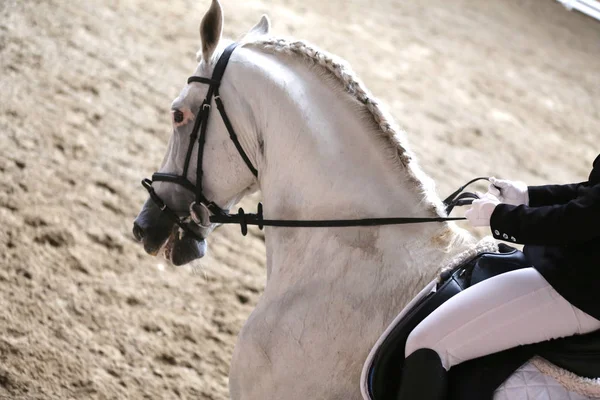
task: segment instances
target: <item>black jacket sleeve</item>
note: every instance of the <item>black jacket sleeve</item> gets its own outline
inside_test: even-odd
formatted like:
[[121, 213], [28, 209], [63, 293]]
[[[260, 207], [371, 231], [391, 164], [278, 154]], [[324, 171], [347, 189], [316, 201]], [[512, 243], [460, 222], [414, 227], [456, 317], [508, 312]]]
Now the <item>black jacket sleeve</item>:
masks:
[[538, 207], [543, 206], [565, 204], [578, 196], [578, 192], [580, 188], [587, 186], [588, 182], [582, 182], [577, 184], [555, 185], [531, 186], [528, 187], [529, 199], [529, 207]]
[[534, 207], [522, 205], [516, 206], [505, 204], [499, 204], [495, 209], [491, 217], [491, 227], [494, 238], [508, 240], [517, 243], [539, 245], [564, 245], [579, 242], [585, 242], [593, 239], [600, 238], [600, 183], [580, 191], [579, 197], [561, 205]]
[[588, 181], [575, 184], [557, 185], [532, 186], [528, 187], [529, 197], [529, 207], [535, 207], [565, 204], [579, 196], [581, 191], [600, 182], [600, 155], [598, 155], [594, 162]]

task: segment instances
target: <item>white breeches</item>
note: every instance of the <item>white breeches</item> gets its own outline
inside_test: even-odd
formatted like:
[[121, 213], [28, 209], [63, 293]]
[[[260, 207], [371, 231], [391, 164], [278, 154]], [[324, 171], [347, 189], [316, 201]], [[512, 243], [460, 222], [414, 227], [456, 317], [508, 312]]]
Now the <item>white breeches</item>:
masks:
[[456, 295], [443, 304], [420, 323], [412, 332], [408, 338], [405, 351], [406, 356], [421, 348], [428, 348], [436, 351], [441, 358], [443, 366], [447, 370], [453, 366], [468, 360], [514, 347], [572, 335], [588, 333], [600, 329], [600, 322], [572, 305], [554, 290], [546, 280], [533, 268], [526, 268], [499, 275], [479, 283]]

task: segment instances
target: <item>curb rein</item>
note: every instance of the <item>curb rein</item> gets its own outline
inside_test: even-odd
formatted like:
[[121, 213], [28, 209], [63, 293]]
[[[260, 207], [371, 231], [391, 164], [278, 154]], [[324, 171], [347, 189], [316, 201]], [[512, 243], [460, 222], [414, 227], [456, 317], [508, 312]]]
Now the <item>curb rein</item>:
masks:
[[[151, 179], [142, 179], [142, 185], [148, 192], [151, 198], [161, 211], [167, 214], [185, 233], [198, 237], [191, 227], [191, 221], [201, 227], [207, 228], [212, 224], [240, 224], [242, 236], [247, 234], [249, 225], [256, 225], [262, 230], [264, 226], [291, 227], [336, 227], [373, 226], [399, 224], [408, 224], [465, 220], [465, 217], [405, 217], [353, 219], [317, 220], [278, 220], [264, 219], [262, 202], [257, 205], [257, 214], [247, 214], [240, 207], [237, 214], [231, 214], [203, 196], [202, 183], [203, 170], [202, 165], [204, 148], [209, 115], [213, 98], [231, 139], [240, 155], [254, 176], [258, 178], [258, 172], [241, 146], [233, 127], [227, 115], [219, 94], [219, 87], [227, 64], [237, 44], [233, 43], [226, 48], [216, 64], [211, 78], [193, 76], [188, 79], [187, 84], [195, 82], [209, 85], [209, 89], [199, 111], [192, 131], [182, 174], [154, 173]], [[180, 218], [172, 209], [168, 207], [156, 193], [152, 185], [156, 181], [170, 182], [178, 184], [195, 194], [195, 200], [189, 205], [189, 216]], [[471, 204], [474, 200], [479, 198], [476, 194], [462, 191], [469, 185], [480, 180], [490, 180], [486, 177], [479, 177], [470, 181], [451, 194], [442, 202], [446, 207], [446, 213], [450, 214], [454, 207]], [[197, 139], [198, 143], [196, 185], [186, 179], [194, 145]]]

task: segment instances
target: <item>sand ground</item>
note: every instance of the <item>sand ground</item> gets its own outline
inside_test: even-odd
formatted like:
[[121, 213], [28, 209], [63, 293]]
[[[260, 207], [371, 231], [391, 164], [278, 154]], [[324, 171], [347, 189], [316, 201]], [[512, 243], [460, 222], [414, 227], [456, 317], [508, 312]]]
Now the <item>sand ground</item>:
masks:
[[[159, 166], [170, 131], [169, 105], [195, 67], [195, 53], [199, 46], [198, 25], [209, 1], [173, 0], [167, 2], [132, 0], [0, 0], [0, 399], [227, 399], [228, 366], [236, 335], [261, 293], [265, 279], [263, 237], [256, 231], [244, 239], [235, 228], [222, 228], [210, 238], [210, 255], [193, 268], [175, 268], [145, 254], [130, 235], [131, 223], [146, 196], [138, 182]], [[407, 130], [410, 143], [425, 170], [436, 179], [441, 196], [472, 177], [492, 174], [533, 183], [583, 181], [600, 146], [600, 23], [577, 13], [570, 13], [551, 0], [439, 0], [409, 1], [224, 0], [226, 36], [237, 37], [256, 23], [262, 13], [270, 14], [275, 33], [303, 38], [347, 59], [372, 91], [388, 105], [399, 124]], [[243, 203], [253, 209], [254, 198]]]

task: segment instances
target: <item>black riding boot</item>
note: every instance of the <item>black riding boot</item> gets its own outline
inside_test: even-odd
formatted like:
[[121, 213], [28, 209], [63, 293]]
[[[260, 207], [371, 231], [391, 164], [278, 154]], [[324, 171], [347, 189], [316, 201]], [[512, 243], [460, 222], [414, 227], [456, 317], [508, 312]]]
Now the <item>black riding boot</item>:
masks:
[[397, 400], [445, 400], [447, 397], [447, 372], [442, 365], [439, 355], [434, 351], [430, 349], [419, 349], [406, 358], [402, 372], [400, 389]]

